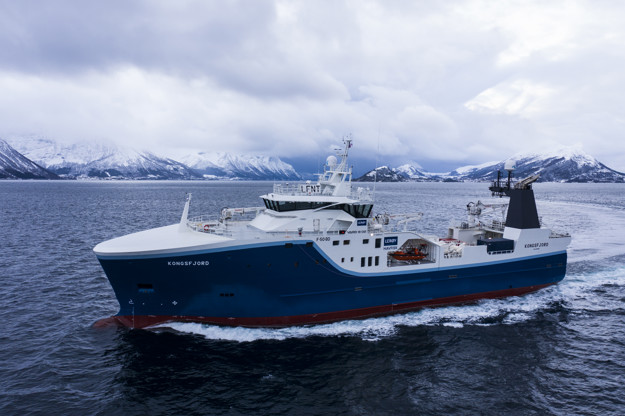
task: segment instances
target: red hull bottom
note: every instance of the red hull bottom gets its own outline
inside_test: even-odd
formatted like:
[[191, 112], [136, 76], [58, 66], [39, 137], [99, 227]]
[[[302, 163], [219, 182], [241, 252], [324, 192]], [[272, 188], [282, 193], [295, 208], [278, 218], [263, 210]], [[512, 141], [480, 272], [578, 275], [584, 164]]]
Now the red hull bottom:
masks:
[[351, 319], [363, 319], [384, 316], [402, 312], [414, 311], [426, 307], [471, 303], [478, 300], [500, 298], [512, 296], [518, 296], [536, 291], [553, 284], [548, 284], [531, 286], [520, 288], [441, 298], [415, 302], [379, 306], [334, 312], [291, 316], [267, 317], [243, 317], [239, 318], [229, 317], [177, 316], [154, 315], [124, 316], [114, 316], [102, 319], [94, 323], [94, 327], [100, 327], [117, 326], [135, 328], [144, 328], [169, 322], [188, 322], [203, 323], [230, 326], [276, 328], [300, 325], [328, 323]]

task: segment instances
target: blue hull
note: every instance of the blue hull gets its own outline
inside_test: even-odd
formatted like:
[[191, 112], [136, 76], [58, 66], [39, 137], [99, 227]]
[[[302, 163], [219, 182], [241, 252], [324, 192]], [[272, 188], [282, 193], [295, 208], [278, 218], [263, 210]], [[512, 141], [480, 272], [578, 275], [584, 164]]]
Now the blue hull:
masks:
[[331, 262], [313, 245], [298, 241], [290, 245], [280, 244], [152, 258], [98, 258], [120, 302], [120, 310], [114, 320], [127, 326], [142, 327], [165, 321], [195, 321], [229, 325], [260, 326], [281, 326], [322, 322], [387, 314], [432, 305], [466, 302], [478, 299], [523, 294], [560, 281], [565, 277], [567, 251], [535, 257], [429, 271], [377, 274], [361, 274], [347, 273]]

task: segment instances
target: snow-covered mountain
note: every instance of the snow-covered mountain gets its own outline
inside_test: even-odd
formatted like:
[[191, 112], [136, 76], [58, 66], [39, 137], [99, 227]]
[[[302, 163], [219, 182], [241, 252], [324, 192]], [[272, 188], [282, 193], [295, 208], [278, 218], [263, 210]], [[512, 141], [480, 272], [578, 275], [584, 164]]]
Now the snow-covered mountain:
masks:
[[214, 152], [200, 152], [185, 156], [179, 159], [184, 163], [200, 173], [209, 177], [220, 177], [246, 179], [256, 179], [295, 180], [302, 179], [290, 164], [284, 162], [277, 157], [248, 155], [233, 155], [228, 153]]
[[477, 172], [482, 171], [485, 169], [487, 170], [500, 163], [504, 163], [505, 162], [491, 161], [492, 162], [487, 162], [477, 165], [469, 165], [460, 167], [449, 173], [445, 174], [453, 177], [467, 177]]
[[171, 159], [157, 156], [149, 152], [142, 152], [129, 148], [123, 148], [112, 144], [88, 143], [62, 144], [49, 139], [33, 138], [19, 138], [12, 141], [13, 145], [29, 158], [44, 166], [49, 170], [64, 177], [83, 178], [152, 179], [199, 179], [201, 175], [181, 163]]
[[[298, 180], [302, 178], [292, 166], [276, 157], [249, 155], [238, 155], [214, 152], [199, 152], [175, 159], [112, 144], [92, 143], [64, 144], [42, 138], [14, 138], [3, 141], [0, 177], [52, 177], [56, 174], [62, 177], [82, 178], [157, 179], [253, 179], [276, 180]], [[414, 162], [391, 168], [384, 166], [377, 168], [377, 180], [372, 170], [354, 181], [365, 181], [396, 182], [403, 181], [489, 181], [495, 179], [498, 171], [503, 171], [507, 161], [514, 161], [516, 166], [514, 174], [517, 178], [539, 173], [542, 181], [575, 182], [625, 182], [625, 174], [609, 168], [591, 156], [574, 148], [561, 148], [539, 153], [520, 153], [500, 162], [490, 162], [479, 165], [464, 166], [444, 174], [428, 172]]]
[[410, 163], [402, 165], [394, 169], [394, 171], [406, 177], [414, 180], [419, 179], [426, 179], [431, 178], [432, 174], [426, 172], [420, 165], [415, 162]]
[[541, 153], [520, 153], [500, 162], [493, 162], [477, 166], [466, 166], [455, 170], [449, 174], [463, 180], [474, 180], [483, 181], [496, 179], [498, 170], [505, 174], [504, 167], [507, 162], [513, 162], [515, 166], [514, 176], [518, 178], [540, 173], [540, 181], [547, 182], [625, 182], [625, 174], [614, 170], [606, 166], [593, 157], [581, 151], [570, 148], [561, 148]]
[[201, 178], [201, 175], [181, 163], [171, 159], [157, 156], [149, 152], [142, 152], [129, 148], [125, 148], [110, 144], [89, 143], [67, 144], [58, 143], [49, 139], [33, 138], [21, 138], [12, 140], [13, 145], [29, 158], [44, 166], [49, 170], [65, 177], [86, 178], [154, 179], [194, 179]]
[[[541, 182], [625, 182], [625, 174], [614, 170], [606, 166], [591, 156], [579, 150], [566, 147], [540, 153], [520, 153], [500, 162], [489, 162], [478, 165], [463, 166], [445, 174], [436, 174], [423, 171], [420, 166], [404, 165], [392, 169], [386, 168], [385, 175], [386, 181], [403, 181], [407, 179], [419, 181], [488, 181], [496, 179], [498, 170], [505, 174], [504, 166], [509, 160], [515, 163], [514, 177], [520, 178], [539, 173]], [[373, 170], [356, 180], [360, 181], [374, 181]]]
[[12, 147], [5, 141], [0, 138], [0, 179], [60, 179], [59, 176], [47, 170], [26, 157]]
[[169, 157], [160, 156], [153, 153], [115, 145], [111, 143], [83, 143], [65, 144], [43, 138], [22, 138], [11, 139], [11, 144], [22, 153], [47, 169], [64, 177], [81, 178], [151, 179], [245, 179], [290, 180], [302, 179], [292, 166], [275, 157], [227, 154], [202, 152], [186, 156], [179, 161]]
[[375, 182], [373, 181], [382, 182], [405, 182], [410, 180], [410, 177], [401, 172], [396, 169], [392, 169], [386, 166], [382, 166], [368, 172], [362, 176], [358, 178], [352, 179], [356, 182]]

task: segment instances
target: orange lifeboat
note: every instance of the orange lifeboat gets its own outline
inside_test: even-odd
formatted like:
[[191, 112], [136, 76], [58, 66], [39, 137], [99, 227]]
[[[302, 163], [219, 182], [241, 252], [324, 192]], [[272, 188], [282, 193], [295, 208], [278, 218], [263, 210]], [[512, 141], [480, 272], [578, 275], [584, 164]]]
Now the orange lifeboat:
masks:
[[427, 257], [427, 254], [423, 252], [416, 248], [409, 248], [404, 251], [400, 250], [391, 253], [391, 256], [395, 259], [401, 261], [405, 261], [422, 260]]

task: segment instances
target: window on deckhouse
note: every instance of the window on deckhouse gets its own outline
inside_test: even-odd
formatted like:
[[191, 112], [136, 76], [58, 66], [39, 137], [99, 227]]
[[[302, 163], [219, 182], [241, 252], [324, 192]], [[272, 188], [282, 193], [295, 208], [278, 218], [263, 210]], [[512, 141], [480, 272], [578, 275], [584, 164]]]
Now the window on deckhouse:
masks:
[[357, 218], [368, 218], [372, 209], [372, 204], [333, 204], [329, 202], [290, 201], [276, 201], [268, 199], [263, 199], [265, 206], [269, 209], [280, 212], [286, 212], [291, 211], [317, 209], [327, 207], [326, 209], [338, 210], [342, 210]]
[[317, 209], [331, 204], [328, 202], [320, 202], [298, 201], [276, 201], [268, 199], [263, 199], [265, 206], [269, 209], [280, 212], [284, 212], [300, 210], [304, 210]]

